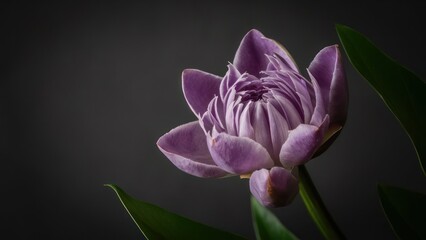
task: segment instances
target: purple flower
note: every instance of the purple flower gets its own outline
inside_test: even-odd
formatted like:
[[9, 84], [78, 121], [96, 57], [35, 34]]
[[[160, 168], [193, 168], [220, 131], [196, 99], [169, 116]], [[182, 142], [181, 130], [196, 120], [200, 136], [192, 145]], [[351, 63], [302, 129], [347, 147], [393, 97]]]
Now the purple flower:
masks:
[[276, 207], [289, 204], [298, 192], [297, 166], [305, 163], [325, 150], [336, 137], [346, 120], [348, 100], [347, 85], [337, 45], [326, 47], [318, 53], [307, 70], [310, 80], [305, 79], [299, 72], [296, 65], [287, 51], [273, 40], [266, 38], [258, 30], [250, 30], [243, 39], [234, 58], [233, 64], [229, 64], [227, 73], [222, 77], [194, 69], [185, 69], [182, 74], [183, 91], [188, 104], [199, 120], [184, 124], [173, 129], [158, 140], [157, 145], [176, 167], [190, 174], [200, 177], [216, 178], [234, 175], [250, 178], [250, 191], [263, 205]]

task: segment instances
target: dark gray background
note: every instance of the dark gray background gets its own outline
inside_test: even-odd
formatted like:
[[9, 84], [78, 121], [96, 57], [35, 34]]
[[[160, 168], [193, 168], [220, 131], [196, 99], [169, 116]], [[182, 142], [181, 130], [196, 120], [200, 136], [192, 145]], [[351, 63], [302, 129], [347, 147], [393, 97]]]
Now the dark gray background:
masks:
[[[232, 60], [241, 39], [248, 30], [256, 28], [285, 45], [303, 70], [319, 50], [328, 45], [339, 43], [334, 27], [335, 23], [346, 24], [364, 33], [386, 52], [422, 77], [426, 76], [424, 38], [424, 9], [414, 1], [365, 1], [339, 2], [341, 1], [281, 1], [274, 2], [222, 1], [210, 2], [196, 1], [175, 3], [160, 1], [149, 3], [142, 1], [130, 3], [97, 1], [93, 2], [64, 1], [47, 3], [23, 2], [1, 3], [1, 79], [0, 126], [1, 156], [0, 179], [2, 191], [0, 205], [1, 235], [13, 235], [12, 239], [138, 239], [142, 236], [111, 190], [103, 187], [103, 183], [115, 183], [134, 196], [204, 223], [254, 238], [250, 219], [248, 181], [232, 178], [217, 180], [196, 178], [179, 171], [158, 150], [155, 143], [161, 135], [178, 125], [196, 119], [185, 103], [181, 89], [180, 73], [185, 68], [197, 68], [221, 75], [225, 74], [227, 62]], [[381, 211], [376, 191], [376, 183], [380, 182], [425, 191], [425, 182], [409, 139], [393, 116], [366, 82], [358, 75], [345, 58], [350, 90], [350, 106], [347, 124], [335, 144], [324, 154], [307, 165], [316, 184], [331, 212], [349, 239], [394, 239], [392, 232]], [[273, 210], [287, 227], [302, 239], [319, 239], [320, 235], [298, 196], [291, 206]]]

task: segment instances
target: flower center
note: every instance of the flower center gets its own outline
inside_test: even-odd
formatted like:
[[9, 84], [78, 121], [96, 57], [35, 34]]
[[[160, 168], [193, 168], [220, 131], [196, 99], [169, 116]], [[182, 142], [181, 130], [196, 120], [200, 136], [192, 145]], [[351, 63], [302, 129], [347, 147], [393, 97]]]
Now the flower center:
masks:
[[240, 91], [241, 101], [243, 102], [250, 101], [255, 102], [260, 100], [264, 100], [264, 96], [263, 95], [268, 92], [268, 89], [264, 87], [261, 81], [254, 81], [249, 84], [241, 89]]
[[260, 89], [262, 90], [250, 90], [245, 92], [242, 96], [241, 102], [242, 101], [247, 101], [251, 100], [251, 101], [255, 102], [259, 100], [263, 99], [263, 94], [267, 92], [269, 90], [265, 89]]

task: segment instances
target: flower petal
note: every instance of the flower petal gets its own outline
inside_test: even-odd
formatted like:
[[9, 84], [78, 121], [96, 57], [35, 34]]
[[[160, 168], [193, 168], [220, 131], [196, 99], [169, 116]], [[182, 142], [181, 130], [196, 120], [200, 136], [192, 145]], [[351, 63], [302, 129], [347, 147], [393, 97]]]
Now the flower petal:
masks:
[[291, 57], [284, 48], [278, 45], [274, 40], [267, 38], [260, 32], [254, 29], [246, 34], [241, 42], [239, 47], [237, 51], [233, 62], [235, 66], [241, 73], [248, 72], [248, 73], [258, 77], [260, 72], [266, 70], [269, 62], [267, 55], [271, 56], [276, 55], [282, 58], [282, 60], [285, 64], [289, 66], [289, 70], [298, 71], [296, 66], [293, 61]]
[[272, 207], [278, 207], [287, 205], [291, 203], [298, 192], [298, 181], [296, 177], [288, 170], [280, 167], [273, 167], [270, 171], [266, 169], [262, 169], [254, 172], [253, 173], [250, 178], [250, 190], [254, 197], [261, 203], [265, 206]]
[[308, 85], [309, 82], [303, 78], [300, 74], [294, 73], [289, 73], [288, 75], [293, 83], [293, 84], [295, 88], [295, 92], [297, 95], [297, 99], [300, 103], [301, 108], [303, 111], [303, 118], [304, 122], [308, 122], [311, 118], [313, 111], [313, 102], [310, 95], [309, 90], [310, 85]]
[[272, 167], [274, 164], [269, 154], [265, 148], [258, 143], [248, 138], [232, 136], [225, 133], [220, 133], [217, 137], [209, 140], [208, 146], [212, 157], [215, 163], [221, 168], [229, 172], [237, 174], [246, 174], [258, 169]]
[[329, 124], [329, 118], [327, 114], [322, 123], [318, 127], [313, 125], [301, 124], [289, 133], [289, 135], [287, 139], [283, 145], [280, 152], [280, 160], [283, 166], [290, 169], [295, 166], [303, 164], [310, 160], [313, 155], [322, 142], [325, 132], [328, 128]]
[[198, 177], [215, 178], [226, 176], [228, 174], [216, 165], [212, 159], [207, 146], [206, 137], [197, 120], [177, 127], [161, 137], [157, 142], [157, 146], [176, 167], [185, 172]]
[[335, 126], [330, 126], [326, 132], [325, 133], [322, 142], [319, 147], [314, 154], [312, 158], [314, 158], [320, 155], [328, 149], [334, 141], [339, 135], [342, 129], [342, 126], [341, 126], [333, 125]]
[[187, 102], [190, 107], [197, 117], [203, 114], [207, 109], [208, 105], [214, 96], [219, 96], [219, 86], [221, 81], [221, 77], [195, 69], [185, 69], [182, 74], [182, 86], [184, 95]]
[[337, 45], [333, 45], [322, 49], [316, 56], [308, 68], [311, 73], [318, 82], [322, 93], [323, 99], [327, 107], [327, 111], [330, 116], [330, 126], [338, 125], [343, 126], [346, 120], [348, 105], [348, 88], [345, 74], [341, 60], [340, 52]]
[[228, 64], [228, 70], [220, 84], [220, 95], [222, 100], [226, 99], [225, 98], [225, 96], [231, 86], [239, 79], [241, 75], [239, 71], [231, 64]]
[[258, 143], [262, 145], [270, 154], [273, 153], [273, 148], [269, 123], [268, 116], [267, 108], [266, 104], [261, 101], [258, 101], [254, 103], [254, 110], [251, 117], [251, 121], [254, 131], [254, 140]]
[[315, 77], [310, 73], [309, 69], [307, 70], [313, 86], [315, 97], [315, 105], [312, 116], [311, 117], [310, 124], [317, 126], [319, 126], [322, 122], [326, 114], [326, 106], [325, 106], [322, 94], [321, 89]]
[[279, 155], [281, 148], [287, 137], [289, 129], [287, 123], [280, 113], [275, 108], [272, 104], [268, 103], [267, 104], [267, 109], [269, 124], [269, 128], [270, 126], [269, 133], [272, 135], [270, 136], [272, 143], [272, 148], [273, 152], [271, 154], [272, 157], [275, 162], [279, 165]]
[[254, 130], [250, 120], [251, 112], [252, 112], [254, 107], [253, 102], [248, 102], [244, 107], [244, 108], [240, 116], [239, 122], [238, 135], [238, 136], [243, 137], [247, 137], [253, 139], [254, 137]]

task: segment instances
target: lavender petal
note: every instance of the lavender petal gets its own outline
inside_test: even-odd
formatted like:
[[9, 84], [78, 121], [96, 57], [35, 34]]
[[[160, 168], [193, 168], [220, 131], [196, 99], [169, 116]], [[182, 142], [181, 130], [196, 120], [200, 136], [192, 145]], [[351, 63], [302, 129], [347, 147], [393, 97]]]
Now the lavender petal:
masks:
[[266, 149], [258, 143], [248, 138], [232, 136], [225, 133], [221, 133], [215, 138], [211, 138], [209, 141], [208, 146], [214, 162], [221, 168], [229, 172], [237, 174], [246, 174], [261, 168], [268, 168], [273, 167], [274, 163]]
[[267, 69], [269, 62], [267, 55], [273, 56], [274, 55], [280, 56], [285, 63], [290, 67], [292, 71], [298, 71], [296, 66], [293, 61], [291, 57], [286, 51], [283, 47], [279, 46], [274, 40], [267, 38], [260, 32], [253, 29], [247, 33], [241, 42], [236, 54], [233, 62], [236, 68], [242, 73], [247, 72], [252, 75], [259, 77], [260, 72]]
[[221, 77], [195, 69], [185, 69], [182, 74], [182, 86], [184, 95], [187, 102], [190, 107], [197, 117], [203, 114], [207, 109], [208, 105], [214, 96], [219, 96], [219, 86], [221, 81]]
[[294, 167], [305, 163], [311, 159], [311, 158], [322, 142], [325, 132], [328, 128], [329, 122], [329, 118], [327, 114], [320, 126], [316, 126], [307, 124], [301, 124], [289, 133], [289, 135], [287, 139], [283, 145], [280, 152], [280, 161], [283, 166], [290, 169]]
[[309, 70], [317, 81], [321, 89], [322, 95], [330, 116], [330, 126], [338, 125], [339, 126], [343, 126], [346, 120], [348, 105], [348, 87], [346, 78], [341, 59], [341, 55], [337, 44], [322, 49], [316, 56], [308, 68]]
[[263, 169], [253, 172], [250, 178], [250, 190], [252, 194], [259, 202], [265, 206], [270, 207], [278, 207], [285, 206], [291, 203], [298, 192], [298, 181], [296, 177], [288, 170], [280, 167], [273, 167], [271, 170]]
[[197, 120], [194, 122], [187, 123], [173, 129], [158, 139], [157, 145], [163, 154], [179, 169], [187, 173], [198, 177], [213, 178], [223, 177], [228, 174], [228, 173], [217, 166], [212, 159], [207, 146], [206, 137]]

